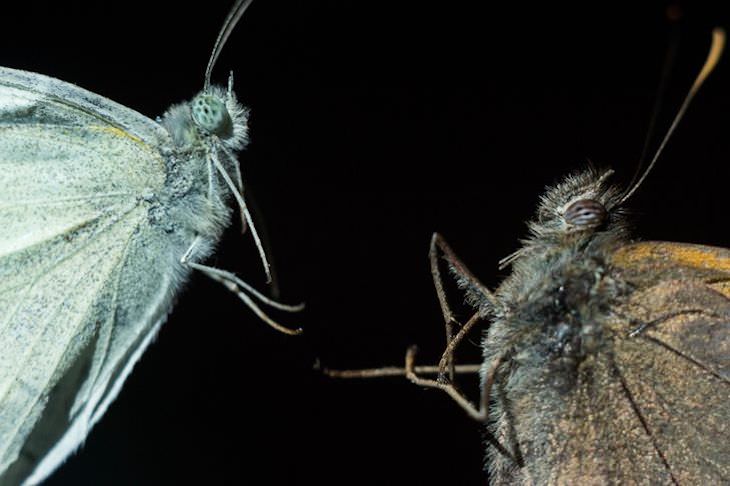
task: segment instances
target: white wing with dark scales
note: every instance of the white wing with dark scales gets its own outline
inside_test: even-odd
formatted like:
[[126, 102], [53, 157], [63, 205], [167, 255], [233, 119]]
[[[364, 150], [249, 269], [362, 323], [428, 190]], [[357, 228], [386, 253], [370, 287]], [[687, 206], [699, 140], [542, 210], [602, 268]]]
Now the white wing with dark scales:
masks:
[[29, 479], [33, 483], [46, 477], [83, 441], [94, 422], [101, 416], [166, 315], [175, 278], [171, 273], [171, 252], [150, 220], [150, 206], [166, 181], [165, 162], [160, 151], [168, 134], [156, 123], [127, 108], [69, 84], [39, 75], [0, 67], [0, 484], [14, 484]]

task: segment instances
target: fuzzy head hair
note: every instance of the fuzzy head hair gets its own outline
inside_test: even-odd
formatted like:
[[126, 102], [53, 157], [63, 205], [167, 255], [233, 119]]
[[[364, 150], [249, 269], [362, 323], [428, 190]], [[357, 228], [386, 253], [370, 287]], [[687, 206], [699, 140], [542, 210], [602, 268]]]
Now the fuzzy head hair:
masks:
[[552, 187], [547, 187], [544, 194], [540, 197], [535, 219], [528, 222], [529, 236], [521, 241], [522, 247], [499, 262], [501, 269], [527, 256], [535, 256], [568, 247], [579, 247], [589, 242], [599, 234], [609, 237], [625, 237], [629, 231], [625, 212], [620, 204], [622, 192], [618, 186], [609, 184], [608, 180], [614, 172], [609, 169], [598, 170], [592, 167], [569, 175], [558, 184]]
[[169, 108], [160, 121], [170, 134], [175, 145], [183, 149], [196, 148], [212, 137], [219, 141], [226, 149], [235, 152], [242, 150], [248, 143], [248, 110], [238, 102], [232, 88], [232, 80], [227, 89], [217, 86], [211, 86], [197, 94], [191, 101], [175, 105]]
[[607, 180], [614, 173], [611, 169], [600, 170], [590, 169], [569, 175], [560, 183], [553, 187], [548, 187], [540, 199], [537, 211], [537, 218], [527, 223], [531, 235], [526, 242], [537, 243], [537, 239], [545, 244], [564, 244], [585, 239], [600, 231], [610, 231], [623, 226], [625, 218], [619, 207], [621, 192], [617, 186], [608, 184]]

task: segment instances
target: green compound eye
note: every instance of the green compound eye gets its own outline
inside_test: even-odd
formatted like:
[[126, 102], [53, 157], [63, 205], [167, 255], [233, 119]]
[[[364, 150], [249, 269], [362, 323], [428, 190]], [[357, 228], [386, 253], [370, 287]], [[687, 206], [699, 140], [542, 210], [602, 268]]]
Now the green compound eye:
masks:
[[217, 97], [209, 94], [200, 94], [193, 99], [192, 104], [192, 115], [193, 119], [198, 126], [209, 133], [217, 135], [223, 138], [227, 138], [231, 136], [233, 132], [233, 127], [231, 118], [227, 110], [224, 102]]

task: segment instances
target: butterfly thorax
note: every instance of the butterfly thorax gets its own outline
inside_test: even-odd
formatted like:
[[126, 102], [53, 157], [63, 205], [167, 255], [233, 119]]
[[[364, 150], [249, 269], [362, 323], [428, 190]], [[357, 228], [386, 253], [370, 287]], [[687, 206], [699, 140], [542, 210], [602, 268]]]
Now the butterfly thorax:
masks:
[[[520, 451], [532, 465], [539, 456], [549, 463], [554, 459], [546, 456], [547, 451], [561, 450], [557, 445], [565, 440], [561, 432], [586, 422], [586, 415], [594, 412], [593, 406], [585, 406], [581, 397], [594, 395], [593, 390], [604, 382], [616, 343], [616, 316], [611, 312], [631, 293], [631, 288], [611, 266], [609, 255], [614, 246], [599, 238], [600, 244], [590, 244], [584, 249], [565, 249], [541, 260], [538, 275], [524, 283], [519, 292], [513, 292], [505, 315], [492, 321], [483, 341], [484, 370], [501, 355], [506, 359], [498, 371], [490, 412], [493, 422], [492, 433], [514, 448], [518, 444]], [[517, 469], [503, 457], [494, 455], [491, 464], [495, 484], [515, 484], [521, 481], [531, 484], [525, 469]], [[521, 417], [518, 424], [511, 419], [512, 414]], [[520, 266], [526, 266], [529, 261], [523, 261]]]
[[238, 103], [233, 92], [216, 86], [200, 93], [190, 101], [170, 107], [158, 121], [169, 133], [170, 143], [162, 149], [166, 167], [165, 190], [160, 194], [155, 194], [150, 214], [151, 221], [170, 233], [184, 234], [186, 241], [200, 235], [213, 244], [219, 239], [223, 231], [229, 224], [231, 212], [229, 201], [231, 193], [215, 162], [235, 180], [240, 184], [240, 174], [235, 156], [247, 144], [247, 110]]
[[[509, 300], [504, 300], [507, 310], [502, 317], [495, 320], [490, 327], [487, 349], [507, 351], [513, 349], [512, 367], [537, 367], [542, 375], [546, 366], [554, 371], [545, 375], [554, 378], [554, 386], [565, 389], [570, 388], [575, 382], [580, 367], [586, 365], [586, 360], [599, 351], [606, 349], [605, 342], [608, 337], [603, 326], [610, 317], [611, 308], [628, 293], [628, 286], [612, 272], [607, 257], [614, 244], [613, 239], [602, 238], [582, 249], [566, 249], [548, 256], [540, 255], [540, 261], [531, 262], [532, 268], [538, 268], [533, 277], [523, 282], [519, 289], [513, 284]], [[521, 262], [521, 272], [530, 261]], [[531, 356], [523, 363], [524, 356]], [[526, 354], [522, 348], [530, 350]]]

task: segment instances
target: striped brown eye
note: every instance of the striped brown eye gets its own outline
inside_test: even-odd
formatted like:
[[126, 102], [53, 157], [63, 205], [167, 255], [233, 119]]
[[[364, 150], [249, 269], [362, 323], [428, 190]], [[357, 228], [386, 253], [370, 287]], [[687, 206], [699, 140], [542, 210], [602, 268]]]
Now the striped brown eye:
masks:
[[604, 206], [598, 201], [590, 199], [583, 199], [574, 202], [567, 208], [564, 214], [564, 219], [569, 225], [585, 229], [596, 228], [602, 225], [607, 218], [608, 214]]

